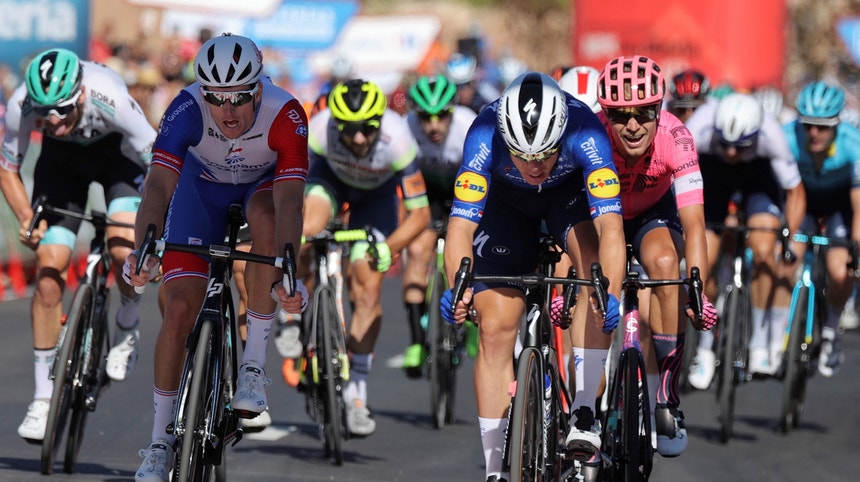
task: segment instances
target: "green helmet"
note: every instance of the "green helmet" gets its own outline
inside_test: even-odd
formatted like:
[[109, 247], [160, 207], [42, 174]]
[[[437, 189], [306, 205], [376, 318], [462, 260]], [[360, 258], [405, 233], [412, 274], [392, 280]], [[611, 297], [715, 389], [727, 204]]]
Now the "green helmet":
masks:
[[28, 95], [37, 104], [47, 106], [58, 105], [74, 96], [78, 91], [81, 85], [82, 73], [82, 65], [80, 59], [73, 51], [58, 48], [47, 50], [37, 55], [29, 64], [26, 71], [26, 83]]
[[452, 107], [456, 104], [457, 94], [457, 86], [442, 74], [434, 76], [427, 76], [419, 78], [409, 89], [409, 96], [415, 109], [421, 111], [425, 112], [430, 115], [437, 115], [441, 112]]

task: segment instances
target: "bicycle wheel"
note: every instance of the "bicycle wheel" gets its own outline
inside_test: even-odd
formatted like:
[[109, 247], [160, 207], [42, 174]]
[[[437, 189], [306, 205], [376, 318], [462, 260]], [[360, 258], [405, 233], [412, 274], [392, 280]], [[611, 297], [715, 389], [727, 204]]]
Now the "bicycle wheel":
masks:
[[797, 293], [793, 303], [794, 307], [793, 315], [790, 319], [791, 325], [784, 363], [785, 375], [783, 383], [781, 421], [781, 430], [785, 433], [798, 426], [800, 413], [802, 411], [806, 385], [806, 371], [803, 366], [810, 358], [810, 347], [805, 342], [804, 337], [807, 324], [809, 296], [810, 292], [809, 287], [801, 287]]
[[342, 465], [343, 461], [342, 441], [345, 437], [345, 405], [342, 392], [343, 388], [343, 374], [348, 372], [345, 339], [337, 313], [334, 294], [331, 289], [320, 289], [317, 301], [318, 330], [317, 335], [320, 339], [317, 344], [323, 351], [317, 355], [322, 359], [321, 377], [324, 382], [322, 393], [324, 400], [323, 429], [325, 448], [325, 456], [333, 458], [335, 465]]
[[93, 292], [91, 286], [83, 284], [77, 289], [67, 315], [60, 342], [52, 370], [54, 381], [45, 434], [42, 445], [41, 462], [41, 473], [52, 474], [55, 457], [64, 435], [69, 415], [73, 408], [78, 391], [76, 382], [80, 377], [81, 365], [80, 360], [81, 354], [80, 345], [83, 338], [83, 331], [92, 310]]
[[622, 395], [624, 410], [621, 419], [621, 432], [624, 442], [626, 457], [624, 481], [636, 481], [647, 480], [650, 474], [652, 453], [649, 403], [647, 390], [644, 361], [637, 350], [630, 348], [627, 351], [626, 362], [623, 368], [624, 372], [621, 378], [624, 384]]
[[446, 424], [454, 420], [453, 404], [456, 379], [455, 368], [453, 364], [457, 342], [456, 336], [457, 328], [444, 321], [439, 310], [442, 295], [445, 290], [445, 284], [444, 275], [435, 269], [427, 289], [429, 293], [427, 298], [428, 328], [427, 341], [428, 347], [431, 412], [435, 428], [440, 429]]
[[207, 424], [212, 415], [209, 410], [214, 389], [212, 385], [214, 364], [211, 359], [214, 348], [214, 320], [204, 320], [200, 326], [194, 351], [187, 354], [184, 375], [188, 378], [177, 414], [177, 419], [181, 425], [181, 434], [177, 440], [180, 450], [176, 453], [174, 481], [183, 482], [201, 482], [210, 480], [212, 465], [206, 460], [210, 446], [204, 435], [208, 430]]
[[699, 342], [700, 332], [693, 327], [691, 322], [688, 321], [685, 336], [685, 348], [680, 377], [679, 388], [682, 393], [688, 393], [694, 389], [689, 382], [689, 370], [696, 353]]
[[544, 446], [543, 442], [544, 410], [544, 383], [541, 366], [541, 354], [536, 348], [530, 347], [522, 351], [518, 360], [516, 376], [516, 390], [512, 404], [511, 422], [508, 428], [508, 457], [510, 468], [511, 480], [524, 481], [538, 481], [545, 480], [544, 467]]
[[98, 398], [102, 389], [107, 383], [107, 377], [105, 369], [106, 357], [109, 349], [107, 333], [107, 318], [106, 307], [100, 294], [96, 299], [91, 318], [92, 322], [81, 328], [86, 342], [81, 348], [81, 379], [80, 396], [73, 405], [64, 461], [64, 470], [67, 474], [73, 472], [83, 439], [88, 414], [95, 410]]
[[720, 438], [723, 443], [727, 443], [732, 435], [734, 415], [736, 390], [738, 384], [741, 380], [746, 366], [746, 345], [744, 325], [746, 318], [746, 292], [738, 287], [732, 287], [727, 291], [725, 306], [725, 317], [721, 327], [719, 345], [720, 349], [719, 380], [717, 394], [720, 411]]

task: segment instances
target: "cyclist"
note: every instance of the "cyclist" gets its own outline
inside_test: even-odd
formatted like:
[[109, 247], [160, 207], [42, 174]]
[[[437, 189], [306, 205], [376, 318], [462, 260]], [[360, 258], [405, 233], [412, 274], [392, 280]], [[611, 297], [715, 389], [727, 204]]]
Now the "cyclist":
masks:
[[[43, 441], [53, 384], [49, 375], [61, 326], [62, 298], [80, 221], [51, 215], [41, 222], [29, 239], [24, 235], [34, 214], [19, 172], [34, 132], [43, 133], [41, 149], [34, 171], [33, 199], [48, 193], [51, 205], [83, 212], [86, 207], [90, 183], [97, 182], [104, 188], [104, 199], [110, 220], [133, 224], [140, 199], [139, 191], [148, 165], [155, 133], [139, 106], [130, 95], [122, 78], [103, 65], [82, 60], [73, 52], [63, 49], [49, 49], [38, 54], [27, 66], [24, 84], [17, 88], [8, 103], [7, 126], [0, 162], [0, 188], [20, 224], [21, 242], [36, 252], [37, 273], [31, 311], [34, 348], [34, 398], [18, 431], [20, 436], [31, 441]], [[119, 286], [121, 305], [116, 315], [117, 328], [107, 362], [107, 373], [112, 380], [122, 381], [130, 374], [138, 358], [139, 297], [130, 286]], [[132, 250], [133, 230], [126, 228], [108, 227], [107, 236], [116, 274], [120, 274], [125, 257]]]
[[[433, 220], [446, 219], [451, 207], [455, 177], [462, 161], [464, 140], [469, 127], [476, 117], [475, 113], [466, 107], [457, 105], [457, 86], [443, 75], [420, 77], [410, 88], [408, 93], [412, 109], [406, 117], [409, 128], [418, 144], [419, 151], [416, 159], [427, 186], [427, 193]], [[411, 336], [411, 343], [405, 354], [403, 366], [408, 376], [415, 378], [420, 377], [426, 354], [424, 346], [424, 330], [420, 321], [426, 313], [427, 270], [433, 260], [438, 233], [428, 226], [407, 248], [406, 262], [402, 277], [404, 296]]]
[[784, 105], [784, 97], [782, 92], [775, 87], [769, 85], [765, 85], [757, 88], [752, 92], [753, 96], [757, 98], [761, 103], [764, 110], [770, 113], [776, 117], [780, 124], [784, 125], [796, 120], [797, 114], [790, 108]]
[[[799, 115], [797, 120], [783, 127], [792, 152], [796, 156], [802, 180], [807, 196], [807, 209], [802, 228], [805, 233], [816, 234], [819, 220], [826, 221], [826, 235], [830, 237], [847, 238], [860, 242], [860, 222], [855, 215], [860, 211], [860, 130], [851, 125], [840, 122], [839, 115], [845, 104], [845, 96], [842, 87], [818, 81], [806, 85], [797, 96], [796, 105]], [[847, 248], [829, 247], [826, 256], [828, 279], [826, 292], [827, 316], [822, 329], [822, 340], [818, 369], [822, 375], [829, 377], [836, 373], [843, 360], [839, 322], [843, 309], [853, 290], [854, 278], [847, 268], [850, 257]]]
[[687, 69], [673, 76], [670, 86], [671, 98], [667, 99], [665, 103], [668, 107], [668, 110], [682, 122], [686, 122], [696, 109], [709, 100], [713, 101], [713, 98], [708, 96], [709, 90], [709, 79], [702, 73], [694, 69]]
[[498, 92], [491, 84], [484, 82], [479, 78], [478, 63], [476, 58], [469, 54], [457, 52], [451, 55], [445, 67], [445, 75], [457, 85], [458, 93], [458, 104], [468, 107], [476, 113], [498, 96]]
[[587, 105], [594, 113], [600, 112], [602, 108], [598, 101], [597, 82], [600, 72], [592, 66], [574, 66], [566, 71], [561, 77], [559, 81], [559, 86], [564, 90]]
[[[367, 380], [372, 367], [374, 348], [381, 328], [382, 310], [380, 299], [383, 277], [391, 265], [392, 258], [423, 232], [431, 220], [424, 180], [416, 160], [418, 149], [405, 119], [387, 108], [386, 96], [375, 83], [359, 79], [351, 79], [334, 87], [330, 95], [327, 109], [320, 111], [311, 121], [309, 142], [311, 168], [305, 200], [303, 231], [306, 236], [316, 235], [326, 227], [345, 202], [349, 203], [348, 227], [373, 227], [378, 237], [376, 243], [377, 259], [374, 267], [367, 258], [368, 242], [356, 243], [351, 247], [349, 273], [350, 300], [354, 300], [347, 347], [351, 354], [349, 381], [343, 392], [347, 413], [347, 428], [356, 436], [369, 436], [376, 430], [376, 423], [367, 407], [368, 391]], [[398, 222], [401, 201], [407, 212], [402, 222]], [[398, 186], [402, 193], [402, 201], [398, 196]]]
[[[611, 149], [605, 129], [587, 106], [566, 93], [548, 75], [530, 71], [515, 79], [498, 99], [480, 113], [467, 134], [462, 164], [455, 183], [453, 206], [450, 213], [445, 254], [448, 277], [452, 281], [463, 256], [472, 258], [474, 273], [507, 275], [535, 271], [542, 220], [582, 274], [598, 258], [611, 282], [606, 320], [586, 319], [590, 310], [585, 289], [574, 310], [573, 344], [584, 363], [577, 363], [575, 400], [572, 407], [574, 426], [567, 446], [586, 452], [595, 452], [600, 446], [599, 426], [594, 421], [594, 406], [610, 341], [607, 333], [616, 327], [620, 316], [618, 301], [625, 257], [618, 179], [611, 158]], [[501, 472], [509, 403], [508, 387], [514, 379], [512, 359], [520, 319], [525, 308], [524, 286], [475, 283], [455, 307], [450, 289], [442, 296], [441, 311], [446, 321], [462, 323], [467, 315], [467, 307], [473, 303], [481, 341], [475, 367], [475, 389], [487, 480], [509, 480], [509, 475]]]
[[[699, 108], [688, 121], [687, 125], [696, 142], [704, 184], [706, 222], [717, 224], [726, 219], [730, 199], [737, 190], [742, 196], [747, 226], [778, 229], [785, 223], [792, 234], [798, 231], [805, 211], [806, 198], [798, 168], [779, 123], [772, 115], [764, 113], [762, 106], [752, 95], [733, 93], [724, 97], [717, 103], [708, 103]], [[747, 239], [753, 255], [751, 292], [753, 333], [750, 344], [750, 372], [765, 375], [775, 374], [781, 359], [782, 340], [791, 296], [791, 278], [795, 267], [778, 256], [777, 237], [773, 232], [752, 231]], [[715, 354], [702, 336], [691, 369], [690, 383], [697, 388], [707, 388], [713, 375]], [[710, 266], [714, 267], [719, 254], [720, 233], [710, 228], [707, 233]]]
[[[665, 82], [660, 67], [649, 57], [633, 56], [613, 59], [607, 63], [598, 80], [598, 99], [603, 109], [599, 117], [608, 131], [613, 148], [614, 161], [621, 183], [621, 196], [626, 240], [633, 245], [634, 253], [650, 279], [678, 279], [681, 259], [686, 259], [687, 269], [699, 266], [703, 280], [709, 279], [701, 173], [692, 136], [677, 117], [661, 109], [665, 90]], [[678, 317], [687, 299], [678, 286], [654, 288], [649, 311], [642, 318], [649, 326], [660, 379], [649, 381], [648, 388], [653, 388], [656, 401], [654, 411], [658, 453], [666, 457], [678, 456], [686, 449], [687, 437], [683, 414], [679, 409], [679, 371], [683, 358], [686, 322]], [[716, 310], [705, 296], [703, 307], [704, 320], [699, 329], [709, 330], [716, 322]]]
[[[307, 147], [308, 126], [303, 108], [297, 99], [262, 75], [262, 55], [252, 40], [245, 37], [225, 33], [203, 43], [192, 65], [198, 80], [181, 91], [165, 113], [154, 147], [152, 168], [143, 190], [143, 198], [136, 221], [136, 247], [141, 245], [147, 226], [153, 223], [168, 242], [209, 244], [222, 242], [226, 233], [228, 205], [242, 203], [252, 242], [251, 252], [274, 257], [287, 241], [299, 246], [303, 192], [308, 168]], [[150, 446], [140, 452], [144, 460], [134, 477], [136, 481], [167, 481], [173, 460], [175, 437], [165, 430], [173, 419], [186, 340], [202, 304], [207, 287], [208, 261], [203, 257], [167, 251], [161, 260], [154, 256], [139, 275], [133, 274], [138, 254], [130, 254], [124, 268], [125, 280], [136, 286], [144, 286], [159, 261], [163, 262], [164, 317], [155, 348], [155, 375], [153, 391], [154, 419]], [[299, 313], [308, 295], [299, 280], [294, 297], [288, 297], [280, 282], [283, 271], [267, 265], [249, 262], [245, 268], [247, 296], [247, 339], [243, 351], [236, 392], [230, 405], [242, 418], [253, 418], [267, 407], [265, 387], [269, 382], [264, 370], [268, 335], [277, 310], [276, 297], [286, 312]]]

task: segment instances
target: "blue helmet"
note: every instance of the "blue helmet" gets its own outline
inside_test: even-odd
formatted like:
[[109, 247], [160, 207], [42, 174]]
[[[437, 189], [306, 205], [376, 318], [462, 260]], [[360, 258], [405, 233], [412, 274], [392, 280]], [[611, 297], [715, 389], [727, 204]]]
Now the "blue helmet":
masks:
[[796, 101], [796, 106], [799, 116], [799, 122], [810, 124], [833, 126], [839, 123], [839, 115], [845, 104], [845, 96], [842, 88], [820, 81], [816, 81], [809, 84], [801, 90]]

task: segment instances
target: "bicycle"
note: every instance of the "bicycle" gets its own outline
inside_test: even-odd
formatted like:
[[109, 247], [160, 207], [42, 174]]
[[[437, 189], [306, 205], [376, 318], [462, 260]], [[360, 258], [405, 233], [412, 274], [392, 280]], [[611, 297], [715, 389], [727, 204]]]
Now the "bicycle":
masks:
[[345, 318], [342, 301], [342, 260], [345, 253], [343, 249], [345, 243], [368, 240], [371, 257], [375, 259], [375, 236], [370, 229], [359, 229], [341, 230], [342, 224], [338, 221], [331, 224], [326, 230], [314, 236], [303, 238], [303, 243], [311, 244], [316, 267], [314, 271], [314, 288], [311, 297], [313, 305], [303, 352], [305, 379], [306, 408], [311, 419], [318, 422], [326, 458], [333, 458], [336, 465], [343, 465], [342, 441], [350, 439], [350, 434], [346, 426], [346, 407], [342, 392], [349, 379], [349, 362], [346, 341]]
[[106, 247], [106, 227], [134, 228], [133, 225], [111, 221], [104, 212], [93, 211], [88, 214], [54, 207], [47, 204], [47, 196], [42, 195], [35, 202], [33, 208], [34, 216], [25, 234], [28, 239], [45, 215], [52, 214], [79, 219], [90, 223], [95, 229], [84, 275], [63, 318], [62, 326], [57, 343], [57, 353], [50, 371], [50, 377], [53, 381], [53, 389], [41, 454], [41, 473], [47, 475], [52, 474], [57, 453], [66, 434], [63, 468], [66, 473], [73, 473], [83, 438], [87, 415], [96, 409], [101, 394], [110, 382], [106, 372], [106, 358], [110, 348], [109, 302], [110, 298], [109, 277], [112, 271], [112, 259]]
[[640, 322], [639, 311], [639, 291], [660, 286], [685, 285], [689, 288], [689, 304], [697, 319], [702, 320], [702, 283], [698, 266], [690, 268], [690, 277], [675, 279], [640, 279], [640, 274], [633, 266], [632, 246], [628, 245], [628, 272], [622, 284], [622, 307], [623, 339], [613, 373], [608, 383], [609, 393], [607, 408], [603, 414], [602, 455], [603, 480], [637, 481], [648, 480], [653, 464], [651, 413], [645, 362], [640, 346], [639, 333]]
[[751, 276], [751, 254], [746, 247], [746, 241], [750, 232], [761, 231], [776, 233], [782, 244], [783, 257], [788, 253], [787, 228], [777, 229], [742, 225], [730, 226], [720, 224], [708, 227], [735, 234], [735, 247], [732, 254], [730, 276], [719, 293], [720, 318], [716, 360], [716, 370], [718, 378], [716, 395], [720, 413], [720, 439], [722, 443], [727, 443], [732, 434], [737, 386], [751, 381], [752, 375], [749, 370], [749, 343], [752, 333], [752, 303], [749, 288]]
[[827, 316], [825, 297], [827, 274], [826, 263], [824, 259], [825, 248], [830, 246], [848, 248], [851, 256], [848, 266], [856, 279], [860, 273], [858, 269], [858, 243], [849, 240], [797, 233], [792, 238], [794, 242], [806, 244], [807, 248], [804, 254], [800, 277], [794, 285], [784, 337], [783, 354], [783, 387], [780, 423], [782, 431], [786, 433], [799, 425], [800, 416], [803, 410], [808, 379], [817, 371], [817, 360], [821, 345], [821, 329]]
[[140, 253], [136, 269], [138, 273], [143, 269], [149, 256], [159, 252], [173, 250], [209, 257], [209, 276], [204, 301], [193, 328], [186, 341], [187, 351], [183, 367], [174, 420], [166, 430], [177, 438], [172, 480], [180, 482], [212, 480], [213, 472], [216, 480], [226, 480], [226, 465], [224, 461], [224, 449], [227, 444], [233, 446], [241, 440], [240, 415], [230, 405], [235, 390], [240, 358], [238, 353], [239, 337], [231, 287], [232, 261], [237, 260], [267, 264], [283, 269], [285, 274], [284, 285], [288, 293], [295, 294], [295, 271], [293, 247], [290, 243], [284, 246], [283, 257], [270, 257], [236, 250], [239, 227], [244, 223], [240, 205], [231, 205], [228, 212], [228, 231], [227, 244], [193, 245], [171, 243], [155, 238], [155, 225], [150, 224], [138, 252]]
[[[561, 260], [561, 253], [551, 237], [542, 237], [537, 271], [533, 273], [517, 276], [472, 275], [470, 271], [471, 260], [463, 257], [455, 278], [453, 293], [455, 302], [460, 300], [467, 286], [475, 281], [520, 283], [528, 287], [526, 295], [526, 324], [522, 333], [523, 348], [515, 363], [515, 389], [508, 414], [509, 422], [505, 438], [504, 466], [509, 468], [512, 480], [569, 480], [580, 467], [577, 461], [565, 451], [565, 439], [570, 428], [569, 415], [565, 410], [572, 402], [572, 397], [560, 374], [559, 359], [554, 341], [555, 331], [548, 313], [552, 295], [549, 285], [564, 285], [564, 313], [568, 313], [575, 300], [577, 286], [594, 287], [600, 309], [605, 313], [608, 283], [598, 262], [591, 266], [591, 279], [578, 279], [572, 267], [566, 277], [552, 277], [554, 266]], [[563, 315], [564, 321], [569, 326], [570, 318]]]

